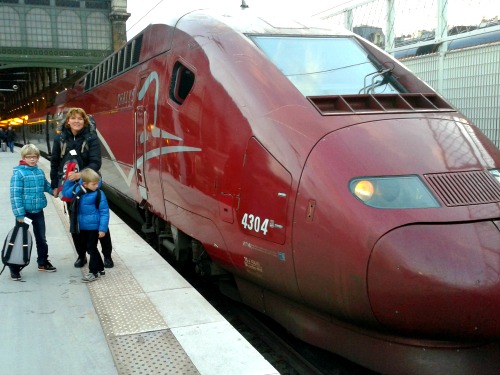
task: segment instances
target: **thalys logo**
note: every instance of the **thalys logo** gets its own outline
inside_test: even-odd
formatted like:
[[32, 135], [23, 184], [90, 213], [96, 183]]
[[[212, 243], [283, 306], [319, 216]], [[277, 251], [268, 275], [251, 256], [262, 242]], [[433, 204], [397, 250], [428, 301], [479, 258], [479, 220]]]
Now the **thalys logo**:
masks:
[[133, 103], [134, 98], [135, 94], [135, 87], [134, 89], [123, 92], [118, 94], [117, 97], [117, 107], [124, 107], [132, 105]]

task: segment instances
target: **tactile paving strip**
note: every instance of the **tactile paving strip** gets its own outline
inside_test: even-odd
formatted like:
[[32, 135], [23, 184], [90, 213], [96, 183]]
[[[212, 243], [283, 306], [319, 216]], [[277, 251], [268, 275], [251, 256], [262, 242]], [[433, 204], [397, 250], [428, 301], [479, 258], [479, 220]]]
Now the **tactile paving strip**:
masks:
[[92, 290], [94, 285], [103, 281], [99, 280], [88, 285], [93, 297], [94, 306], [101, 321], [106, 336], [113, 336], [133, 334], [140, 332], [168, 329], [168, 326], [144, 293], [138, 294], [109, 296], [98, 298]]
[[[94, 305], [116, 365], [119, 375], [147, 374], [190, 375], [199, 375], [198, 371], [177, 340], [171, 332], [163, 319], [135, 279], [125, 266], [115, 251], [112, 256], [115, 264], [113, 269], [106, 269], [106, 275], [99, 280], [88, 284], [89, 289]], [[69, 222], [62, 205], [55, 204], [59, 213], [68, 230], [69, 238]], [[88, 272], [88, 267], [82, 268], [82, 274]]]
[[178, 345], [177, 341], [173, 335], [168, 329], [160, 331], [113, 337], [108, 340], [111, 349], [114, 356], [119, 374], [165, 374], [172, 375], [176, 374], [185, 375], [198, 375], [199, 373], [187, 356], [183, 349]]
[[[113, 254], [114, 267], [111, 269], [105, 269], [106, 275], [99, 280], [99, 283], [96, 282], [88, 284], [91, 292], [95, 297], [99, 298], [107, 296], [124, 295], [129, 294], [142, 293], [143, 290], [118, 256], [115, 251]], [[88, 264], [82, 269], [84, 273], [88, 273]]]

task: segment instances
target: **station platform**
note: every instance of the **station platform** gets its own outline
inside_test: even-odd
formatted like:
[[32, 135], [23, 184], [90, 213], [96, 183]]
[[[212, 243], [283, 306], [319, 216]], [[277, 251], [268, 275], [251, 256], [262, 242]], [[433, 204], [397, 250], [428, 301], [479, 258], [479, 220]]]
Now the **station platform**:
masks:
[[[106, 269], [106, 276], [87, 284], [81, 281], [82, 275], [88, 271], [87, 267], [80, 269], [73, 267], [76, 256], [62, 202], [47, 195], [48, 205], [44, 211], [49, 249], [49, 259], [57, 269], [56, 273], [38, 272], [36, 265], [36, 247], [33, 243], [31, 262], [21, 273], [23, 281], [12, 281], [7, 267], [0, 277], [0, 338], [2, 345], [0, 352], [0, 374], [32, 375], [37, 374], [105, 374], [137, 374], [268, 375], [279, 374], [277, 370], [259, 353], [186, 281], [144, 241], [115, 215], [111, 213], [110, 227], [113, 243], [114, 268]], [[19, 147], [13, 153], [0, 151], [0, 219], [1, 223], [0, 236], [2, 243], [15, 221], [10, 204], [10, 180], [13, 168], [20, 160]], [[49, 181], [49, 162], [41, 157], [38, 166], [44, 170]]]

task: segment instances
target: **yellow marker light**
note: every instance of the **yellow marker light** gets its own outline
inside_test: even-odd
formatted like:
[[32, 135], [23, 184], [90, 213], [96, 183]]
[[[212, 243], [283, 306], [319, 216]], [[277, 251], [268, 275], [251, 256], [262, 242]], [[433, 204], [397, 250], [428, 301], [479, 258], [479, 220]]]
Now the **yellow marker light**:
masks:
[[357, 197], [363, 201], [367, 201], [371, 199], [374, 193], [374, 187], [372, 183], [372, 182], [365, 180], [361, 180], [356, 183], [356, 184], [354, 188], [354, 193]]

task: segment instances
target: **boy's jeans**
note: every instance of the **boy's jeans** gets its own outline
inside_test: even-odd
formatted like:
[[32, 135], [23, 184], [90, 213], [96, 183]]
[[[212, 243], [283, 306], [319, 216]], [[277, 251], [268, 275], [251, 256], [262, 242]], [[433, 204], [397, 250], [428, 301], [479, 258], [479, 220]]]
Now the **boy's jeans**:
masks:
[[48, 258], [48, 247], [46, 239], [46, 229], [43, 209], [42, 211], [35, 213], [30, 213], [26, 212], [26, 217], [32, 220], [32, 224], [31, 224], [35, 238], [37, 249], [37, 261], [38, 265], [43, 265], [47, 262]]

